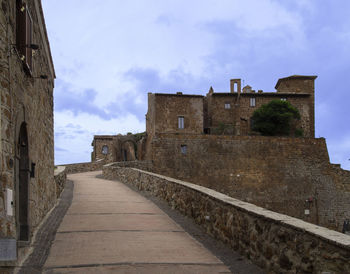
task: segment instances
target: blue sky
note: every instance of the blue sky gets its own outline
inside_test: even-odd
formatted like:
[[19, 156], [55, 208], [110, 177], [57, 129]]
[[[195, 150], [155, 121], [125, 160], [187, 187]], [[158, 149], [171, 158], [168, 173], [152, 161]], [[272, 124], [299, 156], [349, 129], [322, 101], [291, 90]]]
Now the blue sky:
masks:
[[145, 115], [147, 111], [147, 92], [166, 92], [173, 93], [179, 91], [192, 94], [205, 94], [211, 85], [218, 92], [229, 92], [229, 78], [241, 78], [255, 90], [273, 91], [278, 78], [295, 74], [316, 75], [316, 137], [326, 137], [331, 163], [341, 163], [343, 168], [350, 169], [350, 92], [350, 15], [350, 1], [344, 0], [288, 0], [143, 0], [121, 1], [117, 0], [42, 0], [46, 22], [57, 78], [55, 84], [55, 164], [90, 161], [92, 135], [140, 132], [145, 131]]

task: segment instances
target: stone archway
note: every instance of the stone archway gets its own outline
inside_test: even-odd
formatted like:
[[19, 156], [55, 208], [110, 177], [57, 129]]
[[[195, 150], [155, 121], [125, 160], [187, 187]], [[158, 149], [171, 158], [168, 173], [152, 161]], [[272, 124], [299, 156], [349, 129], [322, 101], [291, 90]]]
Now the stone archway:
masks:
[[29, 163], [29, 152], [28, 141], [27, 126], [25, 122], [22, 122], [20, 128], [18, 136], [18, 143], [16, 144], [17, 152], [17, 175], [17, 180], [16, 203], [17, 211], [16, 209], [17, 217], [16, 219], [17, 223], [17, 230], [18, 240], [23, 241], [29, 241], [29, 224], [28, 220], [29, 198], [29, 180], [30, 176]]
[[136, 142], [132, 139], [126, 139], [121, 142], [121, 155], [122, 161], [135, 161], [136, 159], [136, 152], [135, 150], [136, 146]]

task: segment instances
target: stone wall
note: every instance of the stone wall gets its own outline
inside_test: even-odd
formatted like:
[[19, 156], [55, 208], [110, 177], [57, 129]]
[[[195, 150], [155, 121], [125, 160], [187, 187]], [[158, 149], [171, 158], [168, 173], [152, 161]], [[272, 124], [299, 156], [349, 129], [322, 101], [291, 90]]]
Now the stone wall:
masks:
[[293, 76], [286, 77], [284, 78], [280, 78], [276, 84], [275, 89], [276, 89], [278, 93], [310, 93], [310, 94], [314, 93], [314, 82], [317, 77], [318, 76], [309, 76], [295, 75]]
[[[99, 160], [104, 160], [107, 162], [113, 162], [117, 159], [115, 159], [116, 155], [115, 148], [116, 144], [115, 136], [111, 136], [102, 135], [98, 136], [94, 136], [94, 139], [92, 143], [93, 149], [91, 160], [93, 162]], [[107, 146], [107, 153], [103, 154], [102, 150], [104, 146]]]
[[102, 170], [106, 169], [109, 170], [109, 168], [118, 167], [122, 167], [135, 168], [146, 171], [152, 171], [152, 168], [153, 166], [151, 161], [122, 161], [124, 162], [120, 162], [110, 163], [103, 166]]
[[[299, 76], [296, 75], [292, 76], [279, 79], [275, 87], [278, 94], [299, 94], [306, 93], [310, 95], [307, 102], [303, 106], [301, 113], [301, 120], [304, 122], [308, 122], [308, 126], [310, 134], [309, 135], [305, 134], [305, 136], [310, 137], [314, 137], [315, 131], [315, 116], [314, 118], [315, 112], [314, 108], [315, 96], [315, 80], [318, 76]], [[303, 121], [304, 119], [303, 115], [305, 111], [309, 111], [308, 117], [307, 117], [309, 121]], [[299, 109], [300, 112], [300, 108]]]
[[[150, 144], [152, 153], [149, 158], [153, 163], [153, 172], [184, 180], [207, 187], [236, 198], [253, 203], [259, 206], [324, 226], [341, 231], [344, 220], [350, 217], [350, 193], [348, 189], [350, 182], [349, 172], [337, 170], [330, 164], [326, 144], [324, 138], [294, 138], [251, 136], [176, 135], [172, 134], [157, 134]], [[185, 155], [182, 150], [184, 145], [187, 149]]]
[[[122, 161], [135, 161], [139, 153], [142, 158], [143, 151], [136, 151], [138, 149], [137, 136], [138, 134], [132, 134], [124, 135], [118, 134], [120, 135], [95, 135], [92, 144], [93, 148], [92, 157], [91, 156], [92, 162], [103, 160], [107, 163]], [[141, 143], [139, 148], [142, 150], [143, 147]], [[106, 154], [102, 153], [105, 149]]]
[[[27, 6], [23, 11], [30, 12], [33, 24], [32, 29], [32, 43], [37, 44], [40, 50], [31, 53], [32, 57], [32, 66], [30, 72], [25, 65], [25, 60], [21, 60], [19, 48], [16, 44], [16, 32], [17, 28], [16, 21], [16, 1], [10, 1], [0, 0], [0, 100], [1, 104], [0, 115], [0, 237], [20, 239], [20, 234], [29, 241], [33, 233], [48, 211], [52, 208], [56, 201], [56, 185], [54, 179], [53, 95], [54, 80], [55, 76], [45, 25], [41, 4], [39, 0], [26, 0]], [[6, 189], [13, 190], [13, 216], [8, 216], [5, 211], [6, 198], [5, 193]], [[39, 75], [45, 75], [48, 79], [42, 79]], [[19, 224], [23, 225], [21, 230]]]
[[[287, 100], [300, 111], [300, 120], [296, 122], [295, 127], [302, 129], [304, 137], [314, 137], [314, 82], [317, 76], [293, 76], [279, 79], [276, 87], [278, 92], [264, 92], [260, 89], [257, 93], [248, 86], [244, 87], [242, 92], [240, 91], [228, 93], [216, 93], [211, 87], [206, 96], [181, 94], [181, 92], [174, 94], [148, 93], [148, 112], [146, 116], [146, 130], [149, 137], [159, 133], [198, 134], [204, 133], [209, 134], [220, 134], [218, 128], [225, 126], [225, 133], [231, 135], [247, 135], [252, 134], [251, 127], [251, 118], [255, 110], [273, 100]], [[184, 117], [185, 123], [184, 129], [179, 129], [178, 124], [178, 117]], [[231, 84], [235, 82], [240, 83], [240, 79], [232, 79]], [[295, 133], [291, 131], [291, 136]]]
[[174, 208], [191, 217], [200, 225], [204, 227], [208, 233], [227, 244], [270, 273], [350, 273], [350, 236], [333, 231], [284, 215], [276, 213], [230, 197], [207, 188], [167, 177], [144, 171], [131, 168], [124, 168], [109, 166], [104, 166], [103, 171], [105, 178], [118, 180], [122, 182], [136, 186], [140, 190], [152, 192], [152, 194], [165, 200]]
[[[168, 94], [161, 94], [157, 93], [148, 95], [149, 105], [149, 114], [147, 114], [147, 123], [153, 126], [147, 126], [148, 133], [150, 136], [152, 132], [176, 133], [199, 134], [203, 132], [203, 96], [197, 95]], [[184, 128], [179, 130], [178, 121], [178, 117], [180, 116], [184, 117]]]
[[[313, 97], [309, 94], [287, 94], [275, 92], [254, 93], [241, 93], [238, 97], [237, 93], [207, 93], [208, 125], [211, 130], [211, 134], [216, 134], [215, 129], [221, 125], [219, 124], [231, 125], [233, 129], [225, 134], [244, 135], [248, 135], [251, 131], [251, 122], [250, 120], [254, 112], [264, 104], [266, 104], [273, 100], [286, 99], [295, 107], [299, 110], [301, 118], [296, 125], [297, 128], [302, 128], [304, 137], [314, 137], [313, 124], [313, 105], [310, 103]], [[254, 98], [255, 102], [255, 106], [251, 106], [250, 103], [251, 98]], [[229, 104], [230, 108], [225, 108], [225, 104]]]
[[123, 141], [125, 142], [121, 142], [121, 153], [120, 157], [116, 160], [131, 161], [135, 161], [136, 159], [136, 153], [135, 149], [137, 146], [135, 142], [129, 141]]
[[67, 174], [71, 174], [85, 172], [100, 170], [102, 169], [102, 167], [105, 163], [105, 161], [101, 160], [100, 160], [96, 162], [90, 162], [71, 164], [67, 164], [63, 166], [66, 168], [66, 172]]
[[56, 197], [59, 198], [64, 188], [66, 183], [67, 175], [65, 166], [59, 166], [55, 168], [54, 177], [56, 185]]

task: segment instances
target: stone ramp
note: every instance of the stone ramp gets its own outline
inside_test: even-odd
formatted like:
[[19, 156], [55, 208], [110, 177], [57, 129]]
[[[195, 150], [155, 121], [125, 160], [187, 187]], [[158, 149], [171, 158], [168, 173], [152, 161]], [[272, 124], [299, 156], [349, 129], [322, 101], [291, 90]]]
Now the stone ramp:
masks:
[[74, 182], [73, 201], [59, 228], [44, 267], [44, 273], [231, 273], [227, 266], [188, 234], [166, 214], [150, 201], [121, 183], [102, 179], [95, 177], [102, 172], [87, 172], [89, 173], [72, 174], [67, 177]]

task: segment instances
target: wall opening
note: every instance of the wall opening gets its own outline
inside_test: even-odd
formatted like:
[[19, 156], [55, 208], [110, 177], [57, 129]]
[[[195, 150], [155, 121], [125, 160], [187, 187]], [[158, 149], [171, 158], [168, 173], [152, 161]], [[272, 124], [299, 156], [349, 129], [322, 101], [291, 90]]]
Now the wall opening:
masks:
[[128, 160], [127, 157], [127, 150], [126, 149], [122, 149], [123, 161], [127, 161]]
[[256, 106], [256, 102], [255, 97], [251, 97], [250, 100], [250, 107], [255, 107]]
[[107, 145], [103, 145], [102, 150], [102, 154], [107, 155], [108, 153], [108, 146]]
[[178, 128], [180, 129], [184, 129], [184, 116], [178, 116]]

